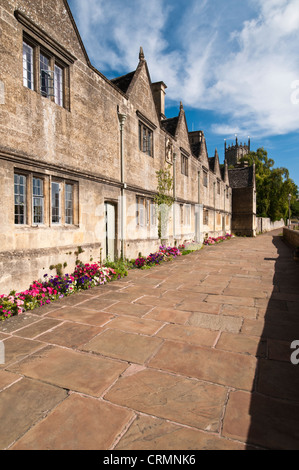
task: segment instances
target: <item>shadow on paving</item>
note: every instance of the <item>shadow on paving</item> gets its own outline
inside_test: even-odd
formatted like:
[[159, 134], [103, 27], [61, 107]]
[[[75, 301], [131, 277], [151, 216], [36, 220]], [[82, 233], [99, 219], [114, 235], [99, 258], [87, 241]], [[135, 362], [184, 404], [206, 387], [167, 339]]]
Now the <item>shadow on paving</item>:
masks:
[[[291, 360], [292, 353], [296, 354], [296, 349], [291, 349], [291, 343], [295, 340], [299, 340], [299, 262], [293, 259], [293, 250], [285, 244], [279, 236], [268, 235], [273, 237], [273, 243], [277, 249], [277, 258], [275, 258], [275, 272], [273, 280], [273, 291], [265, 311], [260, 310], [260, 318], [264, 312], [264, 326], [258, 321], [262, 329], [259, 351], [264, 347], [264, 354], [259, 356], [249, 406], [250, 424], [247, 439], [247, 445], [249, 449], [251, 444], [270, 449], [282, 449], [286, 450], [299, 449], [299, 365], [294, 365]], [[240, 393], [237, 406], [248, 408], [248, 395]], [[265, 257], [265, 262], [273, 263], [273, 259]], [[297, 356], [299, 360], [299, 349]]]

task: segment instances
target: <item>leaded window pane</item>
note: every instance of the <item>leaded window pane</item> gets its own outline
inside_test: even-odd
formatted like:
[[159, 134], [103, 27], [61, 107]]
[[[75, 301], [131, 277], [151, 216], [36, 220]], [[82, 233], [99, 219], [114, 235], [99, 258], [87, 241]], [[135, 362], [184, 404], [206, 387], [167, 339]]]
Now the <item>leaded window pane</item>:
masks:
[[54, 95], [53, 70], [52, 72], [50, 66], [50, 61], [47, 57], [42, 54], [40, 54], [40, 68], [41, 94], [46, 97], [48, 98]]
[[65, 223], [70, 225], [73, 224], [73, 186], [69, 184], [66, 184], [65, 189]]
[[43, 189], [43, 180], [39, 178], [33, 178], [33, 223], [37, 224], [41, 224], [43, 223], [44, 215], [44, 210]]
[[55, 103], [59, 105], [59, 106], [63, 106], [63, 69], [56, 65], [55, 64], [54, 73], [54, 89]]
[[60, 222], [60, 187], [59, 183], [54, 183], [53, 181], [52, 186], [52, 224], [56, 224]]
[[28, 88], [32, 90], [34, 89], [34, 81], [33, 62], [33, 48], [30, 46], [25, 42], [23, 42], [23, 85]]
[[26, 177], [23, 175], [14, 174], [14, 191], [15, 213], [15, 224], [19, 224], [21, 225], [26, 223], [25, 215], [26, 205]]

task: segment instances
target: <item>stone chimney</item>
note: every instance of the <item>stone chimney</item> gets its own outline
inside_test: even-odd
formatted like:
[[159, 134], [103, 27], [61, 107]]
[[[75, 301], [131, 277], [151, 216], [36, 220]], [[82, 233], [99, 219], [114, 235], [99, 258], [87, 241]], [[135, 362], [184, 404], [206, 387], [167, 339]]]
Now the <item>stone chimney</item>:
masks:
[[165, 112], [165, 97], [166, 93], [165, 91], [167, 87], [164, 82], [160, 82], [152, 83], [151, 88], [152, 86], [152, 91], [154, 100], [159, 117], [163, 120], [166, 119]]

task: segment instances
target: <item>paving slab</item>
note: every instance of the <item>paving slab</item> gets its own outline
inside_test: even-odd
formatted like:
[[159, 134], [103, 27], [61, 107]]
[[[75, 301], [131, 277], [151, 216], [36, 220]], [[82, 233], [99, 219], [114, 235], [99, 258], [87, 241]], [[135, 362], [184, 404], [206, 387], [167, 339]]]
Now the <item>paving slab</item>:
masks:
[[0, 369], [6, 368], [10, 365], [21, 360], [44, 347], [44, 343], [15, 336], [11, 336], [4, 340], [3, 341], [5, 349], [5, 363], [0, 365]]
[[0, 447], [4, 449], [21, 449], [184, 450], [299, 449], [299, 398], [298, 365], [291, 362], [291, 343], [299, 338], [299, 263], [294, 260], [291, 252], [278, 235], [281, 230], [253, 238], [235, 238], [149, 270], [131, 270], [126, 278], [76, 294], [0, 323], [0, 341], [5, 353], [4, 364], [0, 364]]
[[107, 330], [86, 344], [82, 348], [83, 350], [98, 353], [109, 357], [123, 360], [131, 363], [144, 364], [155, 352], [162, 343], [162, 340], [158, 338], [136, 334], [129, 333], [117, 330]]
[[73, 394], [68, 398], [59, 406], [45, 419], [39, 423], [14, 445], [11, 449], [20, 450], [71, 450], [75, 449], [86, 450], [99, 450], [109, 448], [133, 416], [132, 412], [92, 398], [78, 396]]
[[104, 398], [110, 402], [130, 408], [134, 410], [170, 420], [178, 423], [192, 426], [196, 428], [208, 430], [214, 432], [218, 430], [221, 422], [222, 413], [227, 394], [225, 388], [217, 385], [214, 385], [183, 377], [167, 374], [152, 370], [147, 369], [130, 376], [121, 378], [108, 392]]
[[112, 320], [107, 324], [106, 324], [105, 328], [113, 329], [117, 329], [133, 333], [148, 335], [154, 335], [164, 324], [164, 322], [158, 321], [148, 318], [139, 318], [126, 316], [121, 316]]
[[79, 306], [80, 307], [70, 307], [62, 308], [53, 312], [47, 314], [47, 317], [56, 318], [59, 320], [66, 320], [78, 323], [86, 324], [100, 327], [104, 325], [112, 319], [114, 318], [114, 315], [105, 312], [94, 310], [85, 309]]
[[127, 367], [127, 364], [99, 357], [86, 355], [82, 353], [67, 349], [57, 347], [47, 346], [42, 350], [7, 368], [11, 371], [41, 381], [51, 383], [52, 385], [98, 397], [112, 384]]
[[13, 383], [21, 379], [22, 378], [18, 375], [7, 371], [0, 370], [0, 391], [7, 387]]
[[185, 325], [175, 324], [167, 324], [161, 329], [155, 335], [170, 340], [176, 340], [180, 342], [184, 342], [200, 346], [212, 347], [215, 343], [218, 336], [218, 332], [203, 328]]
[[129, 302], [118, 302], [107, 308], [105, 311], [115, 315], [127, 315], [132, 316], [141, 317], [145, 315], [153, 309], [153, 307], [151, 306], [144, 305], [131, 303]]
[[222, 331], [239, 332], [242, 326], [243, 321], [241, 317], [239, 318], [227, 315], [217, 315], [205, 313], [201, 313], [195, 312], [190, 317], [186, 323], [188, 325], [201, 327], [213, 330]]
[[299, 403], [295, 404], [285, 401], [274, 399], [271, 397], [255, 393], [251, 394], [247, 392], [239, 391], [235, 391], [230, 394], [224, 419], [223, 432], [223, 436], [229, 438], [247, 442], [262, 448], [280, 450], [299, 450], [299, 429], [298, 425], [299, 415]]
[[215, 349], [218, 349], [249, 355], [256, 357], [266, 357], [267, 353], [267, 341], [262, 342], [259, 337], [253, 337], [231, 333], [223, 331], [220, 336]]
[[32, 339], [46, 332], [47, 331], [52, 329], [61, 324], [62, 323], [58, 320], [53, 319], [49, 318], [44, 318], [38, 321], [37, 321], [30, 325], [23, 328], [17, 332], [18, 336], [25, 338]]
[[102, 330], [101, 328], [93, 326], [80, 324], [66, 321], [49, 331], [39, 335], [38, 339], [46, 343], [49, 343], [67, 347], [70, 348], [77, 348], [101, 332]]
[[25, 378], [11, 386], [0, 393], [0, 411], [1, 421], [0, 444], [1, 450], [6, 448], [25, 433], [29, 431], [31, 427], [44, 417], [46, 413], [57, 405], [66, 398], [67, 394], [65, 390], [57, 388], [47, 384]]
[[164, 322], [178, 324], [185, 324], [188, 320], [192, 314], [190, 313], [192, 312], [178, 310], [176, 309], [165, 308], [157, 306], [157, 307], [153, 308], [144, 318], [149, 319], [159, 320]]
[[192, 428], [185, 427], [160, 419], [148, 416], [138, 416], [124, 436], [115, 447], [116, 451], [125, 450], [181, 450], [183, 451], [188, 450], [192, 451], [199, 450], [244, 450], [246, 445], [221, 438]]
[[252, 382], [256, 367], [256, 358], [218, 350], [205, 348], [189, 344], [185, 344], [172, 341], [166, 341], [155, 356], [150, 362], [149, 366], [154, 368], [177, 373], [190, 377], [194, 377], [203, 380], [240, 389], [251, 390], [253, 385]]

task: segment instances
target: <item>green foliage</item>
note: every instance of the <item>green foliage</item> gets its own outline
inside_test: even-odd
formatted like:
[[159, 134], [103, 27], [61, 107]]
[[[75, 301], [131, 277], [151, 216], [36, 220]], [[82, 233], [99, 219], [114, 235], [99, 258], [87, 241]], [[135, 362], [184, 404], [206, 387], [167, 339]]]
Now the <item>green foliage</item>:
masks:
[[104, 266], [107, 267], [111, 268], [115, 270], [118, 276], [124, 277], [128, 275], [128, 270], [131, 269], [131, 265], [130, 261], [119, 258], [114, 261], [110, 261], [109, 256], [104, 262]]
[[165, 168], [167, 169], [162, 169], [156, 172], [157, 176], [157, 194], [154, 199], [154, 202], [159, 206], [164, 204], [170, 207], [173, 203], [174, 199], [170, 194], [173, 188], [173, 179], [169, 168]]
[[49, 266], [50, 271], [55, 269], [58, 276], [62, 276], [63, 272], [63, 269], [61, 268], [65, 268], [67, 265], [67, 264], [65, 261], [64, 264], [58, 263], [57, 265], [53, 265]]
[[162, 238], [167, 226], [168, 219], [170, 207], [173, 205], [174, 199], [171, 193], [173, 189], [173, 179], [169, 168], [165, 168], [156, 172], [157, 178], [157, 193], [155, 197], [154, 196], [154, 201], [157, 207], [158, 217], [158, 235], [160, 239]]
[[183, 250], [182, 253], [182, 255], [186, 255], [191, 253], [195, 250], [190, 250], [186, 249], [188, 250]]
[[291, 204], [291, 208], [297, 209], [296, 202], [298, 192], [298, 188], [290, 177], [288, 169], [284, 168], [274, 168], [275, 161], [269, 157], [267, 152], [264, 148], [260, 148], [255, 152], [251, 152], [240, 160], [243, 161], [247, 161], [251, 167], [254, 162], [256, 173], [257, 209], [257, 217], [268, 217], [273, 221], [288, 218], [288, 207], [289, 209], [288, 195], [292, 194]]
[[295, 200], [291, 201], [291, 215], [292, 217], [296, 217], [299, 218], [299, 198], [298, 198]]

